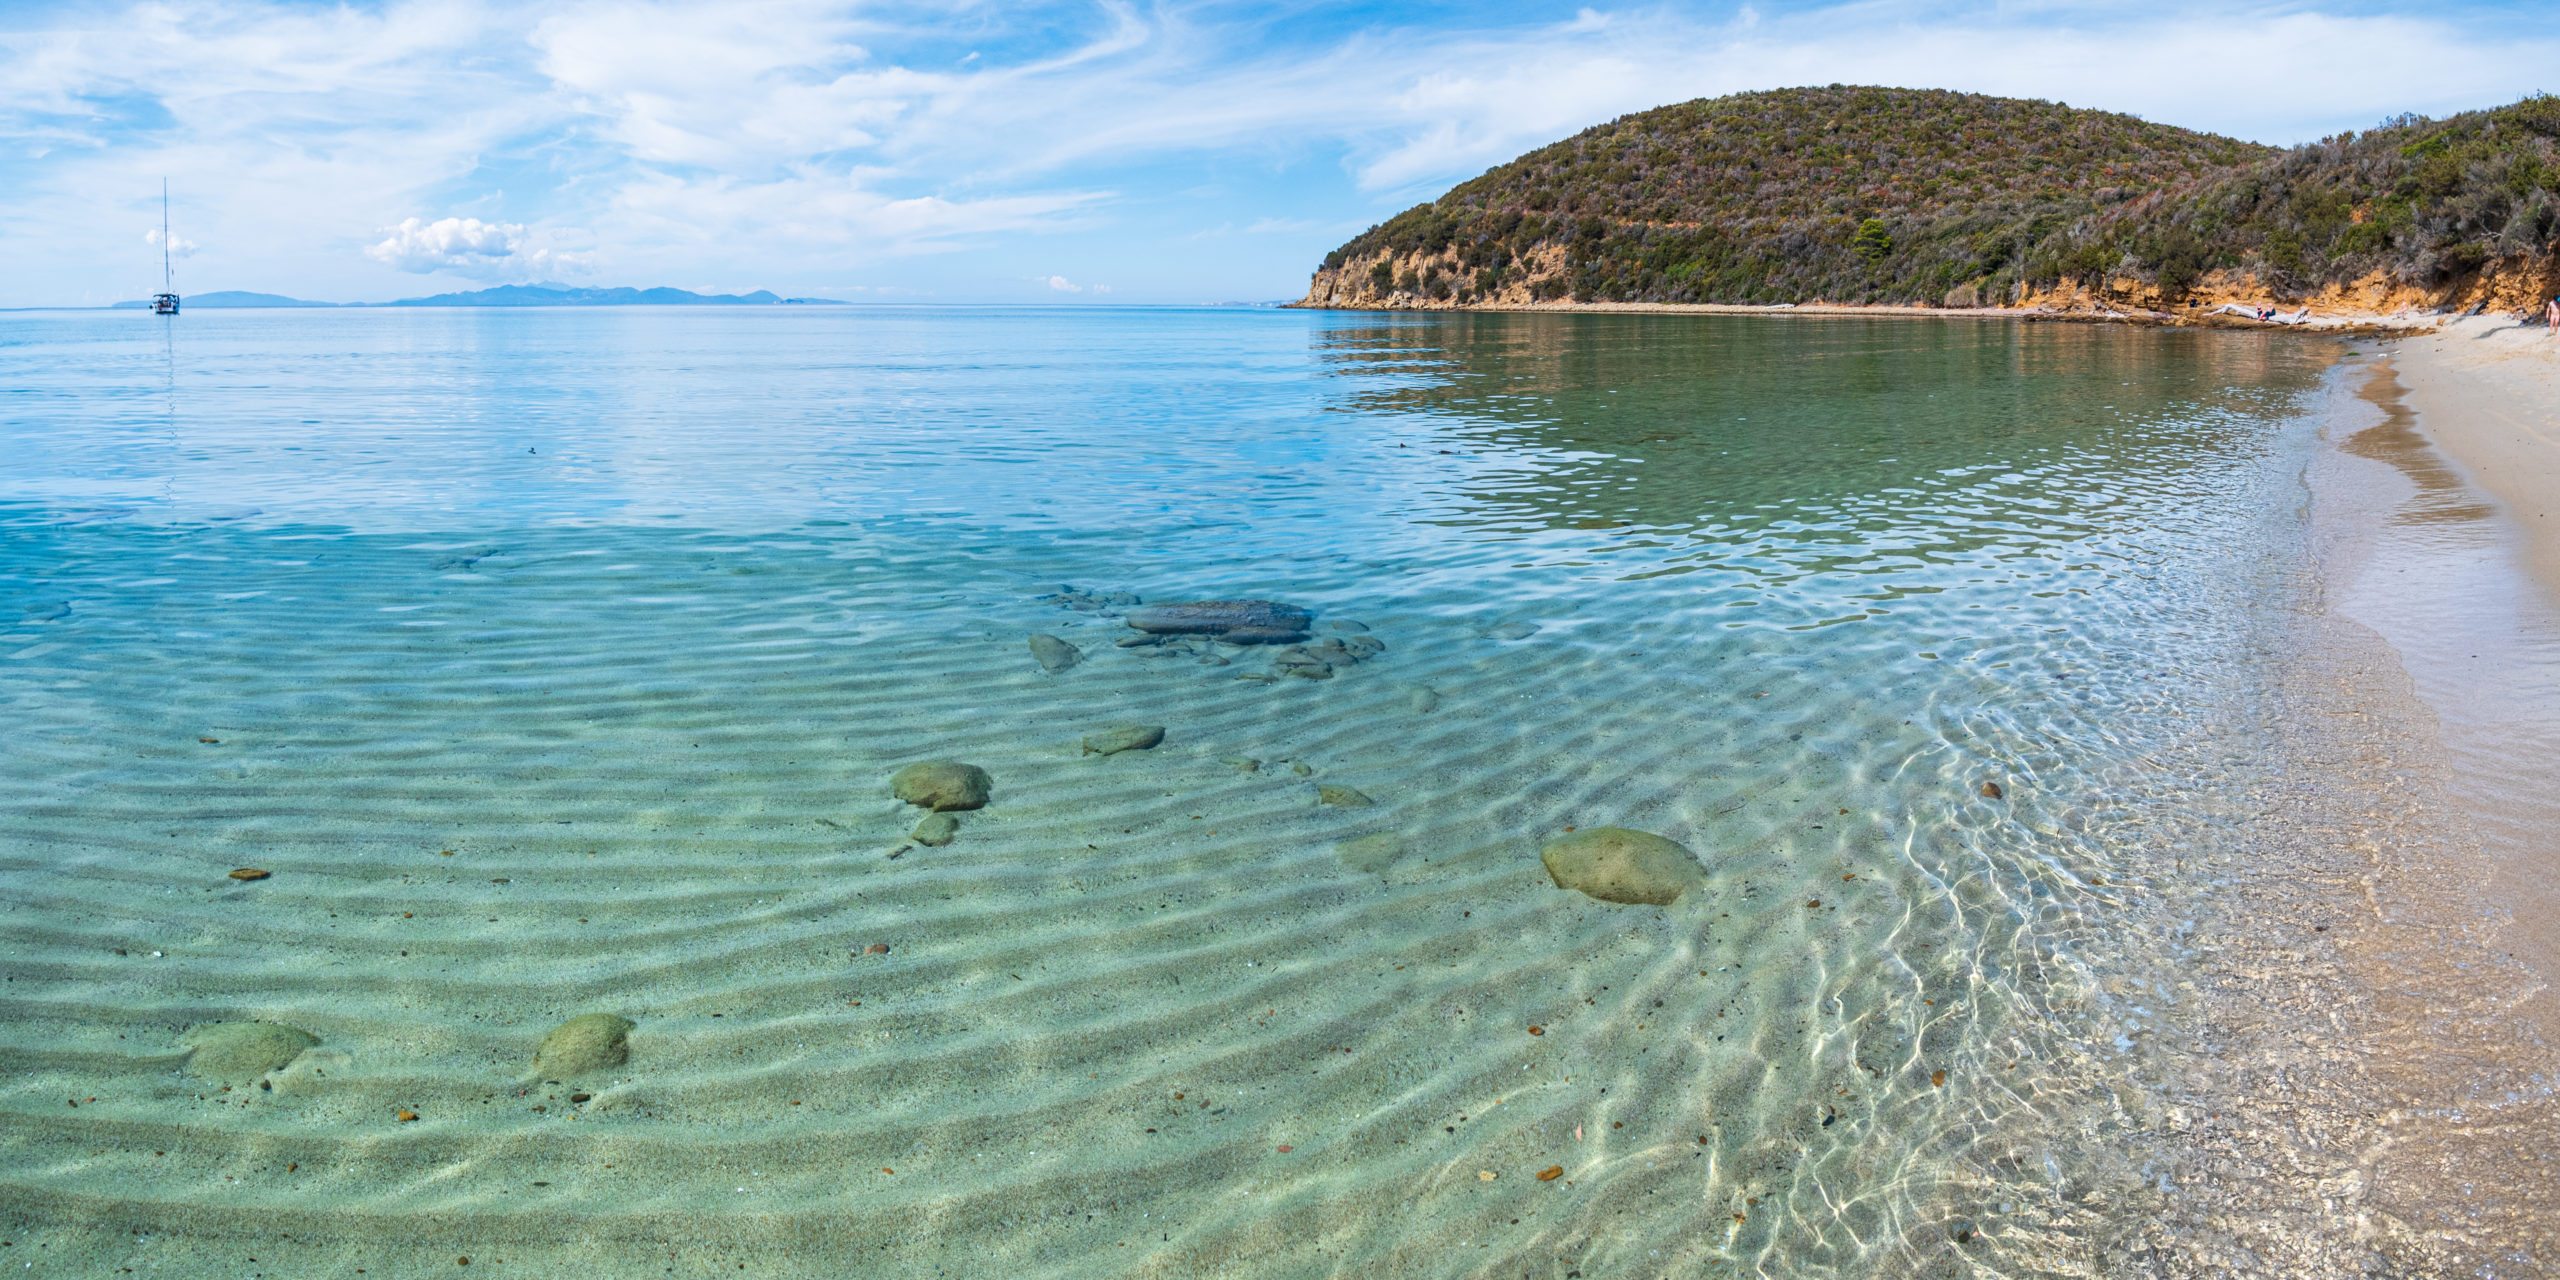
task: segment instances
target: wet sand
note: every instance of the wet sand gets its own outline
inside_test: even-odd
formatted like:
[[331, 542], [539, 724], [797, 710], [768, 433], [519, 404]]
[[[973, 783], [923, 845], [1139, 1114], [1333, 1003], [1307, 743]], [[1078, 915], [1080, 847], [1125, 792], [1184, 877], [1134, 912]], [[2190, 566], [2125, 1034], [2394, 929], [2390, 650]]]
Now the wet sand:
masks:
[[[2405, 394], [2406, 422], [2386, 395], [2380, 403], [2393, 418], [2367, 443], [2423, 489], [2399, 518], [2410, 532], [2401, 537], [2430, 562], [2378, 566], [2367, 576], [2400, 580], [2357, 593], [2346, 606], [2400, 649], [2421, 694], [2442, 719], [2445, 745], [2454, 758], [2456, 795], [2478, 825], [2494, 879], [2487, 896], [2514, 917], [2503, 944], [2546, 978], [2560, 973], [2560, 346], [2543, 326], [2483, 317], [2455, 321], [2439, 334], [2395, 344], [2390, 362]], [[2547, 989], [2535, 999], [2547, 1021], [2554, 1007]]]

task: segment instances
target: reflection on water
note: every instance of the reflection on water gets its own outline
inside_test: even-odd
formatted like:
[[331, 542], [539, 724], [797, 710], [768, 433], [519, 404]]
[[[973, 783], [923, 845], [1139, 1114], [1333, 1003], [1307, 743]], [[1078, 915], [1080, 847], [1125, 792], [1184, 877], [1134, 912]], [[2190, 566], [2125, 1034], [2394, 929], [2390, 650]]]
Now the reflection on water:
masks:
[[[1991, 325], [1605, 317], [850, 310], [845, 312], [230, 315], [178, 332], [168, 378], [130, 318], [23, 318], [0, 329], [26, 376], [10, 422], [0, 675], [14, 746], [0, 772], [0, 869], [12, 907], [6, 1196], [47, 1243], [126, 1267], [232, 1248], [286, 1267], [488, 1255], [538, 1265], [843, 1274], [2081, 1274], [2161, 1190], [2140, 1144], [2184, 1000], [2164, 968], [2194, 907], [2182, 870], [2242, 808], [2261, 617], [2282, 604], [2303, 432], [2282, 418], [2323, 355], [2242, 338]], [[1314, 610], [1319, 632], [1380, 647], [1310, 680], [1253, 645], [1122, 645], [1113, 591], [1159, 600], [1270, 597]], [[1666, 908], [1612, 906], [1552, 886], [1540, 845], [1595, 825], [1659, 832], [1699, 854], [1707, 881]], [[299, 1026], [322, 1043], [273, 1076], [227, 1090], [179, 1056], [190, 1025], [257, 1019]], [[982, 765], [994, 794], [933, 845], [886, 779], [934, 757]], [[584, 1012], [630, 1018], [628, 1059], [555, 1084], [527, 1074], [544, 1031]], [[1155, 749], [1089, 754], [1088, 734], [1161, 724]], [[1055, 673], [1032, 659], [1034, 632], [1082, 653]]]

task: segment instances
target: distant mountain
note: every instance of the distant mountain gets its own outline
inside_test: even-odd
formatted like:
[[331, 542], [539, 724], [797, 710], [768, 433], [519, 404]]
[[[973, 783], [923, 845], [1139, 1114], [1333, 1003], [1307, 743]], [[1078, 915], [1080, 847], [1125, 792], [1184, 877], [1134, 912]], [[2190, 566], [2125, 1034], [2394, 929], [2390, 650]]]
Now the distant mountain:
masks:
[[656, 306], [827, 304], [834, 300], [783, 298], [763, 289], [744, 295], [704, 295], [673, 288], [575, 288], [549, 284], [500, 286], [482, 290], [401, 300], [381, 305], [405, 307], [527, 307], [651, 305]]
[[[334, 307], [340, 304], [302, 300], [281, 295], [244, 291], [217, 291], [183, 297], [183, 306], [187, 308], [323, 308]], [[114, 304], [112, 309], [150, 309], [150, 301], [127, 301]]]
[[[482, 290], [434, 295], [379, 304], [315, 302], [256, 292], [220, 291], [183, 297], [183, 308], [318, 308], [383, 306], [398, 307], [509, 307], [761, 305], [846, 305], [836, 299], [784, 298], [763, 290], [743, 295], [704, 295], [673, 288], [575, 288], [558, 284], [504, 285]], [[150, 309], [148, 300], [112, 303], [112, 310]]]

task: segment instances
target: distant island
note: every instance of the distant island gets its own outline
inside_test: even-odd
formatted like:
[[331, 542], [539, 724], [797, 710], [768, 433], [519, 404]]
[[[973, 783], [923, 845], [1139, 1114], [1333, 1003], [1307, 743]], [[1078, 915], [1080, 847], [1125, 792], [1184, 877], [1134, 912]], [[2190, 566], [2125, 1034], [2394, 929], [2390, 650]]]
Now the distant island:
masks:
[[1736, 94], [1632, 114], [1517, 158], [1374, 227], [1327, 255], [1299, 306], [1381, 309], [1648, 303], [1775, 304], [1831, 303], [2106, 310], [2278, 299], [2379, 312], [2395, 306], [2538, 308], [2560, 281], [2560, 98], [2544, 95], [2439, 121], [2408, 115], [2286, 150], [2067, 105], [1931, 90], [1837, 86]]
[[[313, 302], [272, 294], [242, 291], [219, 291], [185, 297], [183, 305], [189, 308], [312, 308], [384, 306], [391, 307], [547, 307], [570, 306], [845, 305], [836, 299], [786, 298], [761, 290], [742, 295], [705, 295], [674, 288], [577, 288], [554, 284], [500, 286], [475, 291], [441, 294], [377, 304]], [[150, 309], [148, 300], [115, 303], [113, 309]]]

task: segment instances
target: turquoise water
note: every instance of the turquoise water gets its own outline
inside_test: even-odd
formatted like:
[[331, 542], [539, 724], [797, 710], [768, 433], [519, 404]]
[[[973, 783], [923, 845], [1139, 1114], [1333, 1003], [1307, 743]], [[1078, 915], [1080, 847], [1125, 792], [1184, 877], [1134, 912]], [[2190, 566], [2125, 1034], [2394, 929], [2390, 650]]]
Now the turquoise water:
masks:
[[[2329, 353], [2245, 336], [1956, 322], [1120, 310], [642, 310], [22, 315], [1, 320], [0, 619], [2, 953], [9, 957], [0, 1176], [18, 1237], [114, 1268], [225, 1260], [398, 1275], [475, 1264], [656, 1273], [1171, 1275], [2085, 1274], [2176, 1177], [2147, 1144], [2187, 1010], [2171, 961], [2206, 900], [2189, 868], [2247, 815], [2267, 639], [2298, 588], [2299, 471], [2317, 426], [2294, 415]], [[1121, 646], [1125, 600], [1281, 599], [1384, 646], [1322, 681], [1275, 673], [1267, 647]], [[1611, 905], [1552, 885], [1538, 850], [1572, 827], [1654, 831], [1695, 852], [1706, 879], [1668, 907]], [[322, 1043], [271, 1076], [223, 1088], [183, 1054], [193, 1027], [252, 1018], [302, 1027]], [[987, 768], [994, 794], [947, 845], [917, 844], [889, 773], [946, 756]], [[632, 1019], [627, 1061], [555, 1085], [527, 1075], [543, 1031], [587, 1011]], [[1155, 750], [1088, 755], [1082, 737], [1129, 723], [1166, 727]], [[1085, 651], [1056, 674], [1031, 660], [1034, 632]]]

